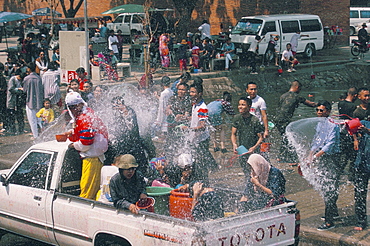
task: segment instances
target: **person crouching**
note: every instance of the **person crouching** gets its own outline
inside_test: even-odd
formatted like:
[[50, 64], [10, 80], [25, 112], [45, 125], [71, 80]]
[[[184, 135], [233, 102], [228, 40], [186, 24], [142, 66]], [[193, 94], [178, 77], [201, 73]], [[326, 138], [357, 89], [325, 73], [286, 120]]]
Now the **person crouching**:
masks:
[[146, 184], [143, 176], [141, 172], [136, 170], [138, 165], [134, 156], [129, 154], [119, 156], [116, 160], [116, 164], [119, 169], [119, 173], [115, 174], [111, 179], [109, 184], [110, 192], [111, 197], [116, 208], [121, 208], [130, 210], [132, 213], [137, 214], [139, 210], [135, 204], [139, 199], [143, 199], [147, 198], [146, 189]]

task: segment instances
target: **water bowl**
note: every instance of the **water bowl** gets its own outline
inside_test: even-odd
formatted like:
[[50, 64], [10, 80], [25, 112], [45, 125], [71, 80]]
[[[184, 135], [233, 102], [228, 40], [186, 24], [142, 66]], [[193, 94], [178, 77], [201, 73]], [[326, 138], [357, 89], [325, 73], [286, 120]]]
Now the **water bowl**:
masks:
[[248, 151], [248, 149], [244, 146], [242, 145], [240, 146], [236, 149], [238, 154], [239, 155], [243, 155], [247, 153]]
[[61, 134], [57, 134], [59, 135], [55, 135], [57, 141], [60, 142], [66, 142], [67, 138], [67, 135]]
[[148, 198], [139, 199], [136, 203], [137, 208], [141, 210], [147, 210], [149, 212], [154, 212], [154, 208], [155, 200], [153, 197], [146, 197]]

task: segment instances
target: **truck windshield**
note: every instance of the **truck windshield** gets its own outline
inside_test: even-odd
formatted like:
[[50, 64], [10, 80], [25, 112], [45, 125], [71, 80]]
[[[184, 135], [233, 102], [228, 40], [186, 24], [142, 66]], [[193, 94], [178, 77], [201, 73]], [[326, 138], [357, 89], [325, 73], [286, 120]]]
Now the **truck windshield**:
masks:
[[263, 21], [258, 19], [241, 19], [233, 29], [231, 33], [231, 34], [250, 35], [257, 35], [260, 30], [262, 26]]

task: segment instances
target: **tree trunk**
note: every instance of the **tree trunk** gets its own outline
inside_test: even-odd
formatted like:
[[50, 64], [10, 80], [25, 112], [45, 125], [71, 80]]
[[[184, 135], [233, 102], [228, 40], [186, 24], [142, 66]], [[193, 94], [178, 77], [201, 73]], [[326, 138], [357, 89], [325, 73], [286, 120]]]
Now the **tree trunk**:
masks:
[[197, 2], [196, 0], [173, 0], [174, 5], [176, 9], [179, 13], [180, 14], [180, 18], [176, 25], [175, 26], [175, 31], [180, 40], [185, 38], [189, 27], [189, 24], [191, 20], [191, 16]]

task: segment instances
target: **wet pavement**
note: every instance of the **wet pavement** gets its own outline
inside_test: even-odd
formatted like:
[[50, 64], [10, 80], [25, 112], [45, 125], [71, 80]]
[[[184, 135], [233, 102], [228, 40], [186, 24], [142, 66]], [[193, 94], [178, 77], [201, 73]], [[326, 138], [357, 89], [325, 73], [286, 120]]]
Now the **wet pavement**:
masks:
[[[278, 163], [275, 157], [274, 148], [273, 146], [270, 155], [271, 163], [282, 170], [287, 181], [286, 186], [286, 196], [292, 200], [299, 201], [297, 206], [301, 213], [301, 229], [300, 236], [302, 241], [301, 245], [370, 245], [370, 228], [359, 232], [352, 230], [355, 224], [354, 211], [354, 196], [353, 185], [347, 179], [346, 173], [342, 177], [338, 206], [341, 218], [336, 224], [336, 228], [326, 231], [317, 231], [316, 228], [323, 223], [320, 218], [324, 212], [324, 205], [323, 200], [318, 193], [310, 186], [306, 180], [297, 173], [297, 168], [289, 166], [287, 163]], [[17, 160], [28, 147], [32, 145], [31, 137], [29, 133], [13, 136], [0, 136], [0, 169], [10, 168], [13, 163]], [[243, 185], [244, 177], [238, 163], [230, 163], [229, 161], [232, 155], [230, 152], [224, 154], [212, 151], [221, 169], [211, 174], [211, 179], [216, 183], [221, 186], [231, 179], [235, 185], [234, 189], [243, 189]], [[312, 61], [312, 65], [324, 66], [329, 65], [334, 63], [349, 62], [354, 60], [350, 52], [350, 47], [347, 46], [319, 51]], [[132, 69], [132, 76], [125, 79], [125, 82], [138, 82], [135, 77], [140, 78], [143, 73], [142, 66], [138, 64], [133, 64]], [[178, 68], [171, 68], [165, 71], [158, 71], [154, 77], [158, 79], [164, 75], [168, 75], [172, 77], [178, 77], [179, 73]], [[6, 244], [1, 240], [0, 245], [36, 245], [28, 241], [20, 243], [18, 239], [12, 239], [12, 236], [6, 235], [8, 239]], [[303, 67], [311, 67], [311, 61], [299, 56]], [[225, 77], [225, 71], [206, 73], [209, 76], [217, 77], [221, 74]], [[5, 62], [6, 58], [6, 53], [0, 51], [0, 62]], [[11, 38], [7, 41], [9, 46], [14, 46], [17, 38]], [[370, 55], [366, 53], [364, 63], [370, 59]], [[5, 49], [5, 44], [0, 42], [0, 50]], [[26, 121], [26, 131], [29, 127]], [[225, 146], [230, 150], [231, 146]], [[275, 69], [272, 67], [266, 69]]]

